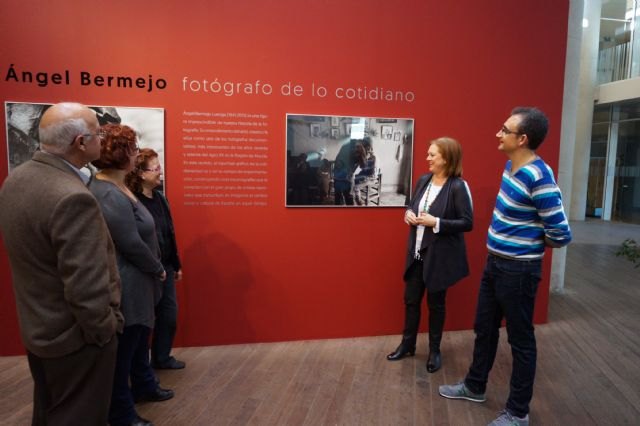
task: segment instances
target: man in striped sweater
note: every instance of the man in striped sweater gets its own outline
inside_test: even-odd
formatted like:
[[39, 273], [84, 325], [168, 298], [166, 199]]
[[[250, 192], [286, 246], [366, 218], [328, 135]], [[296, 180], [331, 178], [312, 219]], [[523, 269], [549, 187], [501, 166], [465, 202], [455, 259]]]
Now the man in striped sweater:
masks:
[[541, 276], [541, 268], [545, 247], [563, 247], [571, 241], [571, 233], [562, 203], [562, 198], [551, 169], [535, 152], [547, 134], [548, 120], [544, 113], [536, 108], [519, 107], [514, 109], [498, 133], [499, 149], [508, 156], [488, 233], [487, 246], [489, 252], [480, 287], [474, 329], [476, 335], [472, 362], [465, 380], [453, 385], [440, 385], [439, 394], [447, 398], [484, 402], [488, 376], [496, 356], [501, 321], [505, 319], [513, 360], [509, 397], [505, 408], [490, 425], [529, 425], [529, 404], [532, 397], [537, 355], [533, 316], [536, 293]]

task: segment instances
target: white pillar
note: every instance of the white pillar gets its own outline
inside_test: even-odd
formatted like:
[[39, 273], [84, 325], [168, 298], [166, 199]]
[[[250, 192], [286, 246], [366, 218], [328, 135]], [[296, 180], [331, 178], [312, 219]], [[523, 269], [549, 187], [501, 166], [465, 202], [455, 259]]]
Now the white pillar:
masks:
[[[564, 84], [559, 163], [557, 172], [558, 184], [563, 195], [563, 201], [567, 216], [570, 217], [573, 174], [579, 95], [579, 83], [581, 71], [581, 47], [583, 40], [583, 31], [582, 24], [585, 0], [571, 0], [570, 2]], [[566, 249], [554, 249], [552, 260], [551, 275], [551, 292], [562, 292], [564, 287], [564, 279], [566, 259]]]
[[589, 25], [582, 30], [582, 37], [580, 67], [579, 90], [577, 108], [577, 117], [573, 169], [573, 176], [570, 197], [570, 220], [584, 220], [586, 212], [587, 188], [589, 173], [589, 162], [595, 92], [597, 83], [597, 67], [599, 43], [599, 30], [602, 4], [601, 0], [584, 0], [584, 17]]

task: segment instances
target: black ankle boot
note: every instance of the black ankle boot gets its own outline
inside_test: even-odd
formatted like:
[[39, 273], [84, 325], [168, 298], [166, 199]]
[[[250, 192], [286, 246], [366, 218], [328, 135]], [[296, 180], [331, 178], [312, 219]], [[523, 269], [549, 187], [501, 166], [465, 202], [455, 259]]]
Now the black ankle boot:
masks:
[[429, 373], [433, 373], [437, 371], [441, 368], [441, 352], [439, 351], [430, 351], [428, 358], [427, 365], [426, 363], [426, 368]]
[[411, 346], [403, 342], [397, 347], [395, 351], [387, 355], [387, 360], [392, 361], [396, 361], [401, 359], [407, 356], [413, 356], [415, 353], [415, 345]]

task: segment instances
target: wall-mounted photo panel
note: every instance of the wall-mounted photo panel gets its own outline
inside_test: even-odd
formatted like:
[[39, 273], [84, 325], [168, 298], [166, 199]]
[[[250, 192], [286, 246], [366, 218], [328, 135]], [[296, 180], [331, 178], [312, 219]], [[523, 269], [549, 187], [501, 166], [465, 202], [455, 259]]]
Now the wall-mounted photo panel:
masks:
[[[38, 128], [42, 115], [52, 104], [37, 103], [5, 102], [8, 162], [9, 171], [31, 158], [39, 146], [38, 135]], [[163, 190], [166, 177], [164, 173], [165, 167], [164, 155], [165, 149], [164, 109], [158, 108], [99, 106], [88, 106], [95, 111], [100, 125], [111, 123], [119, 123], [128, 125], [136, 131], [138, 138], [138, 144], [140, 148], [153, 148], [158, 154], [158, 159], [163, 170]]]
[[[414, 120], [409, 118], [390, 118], [330, 116], [287, 114], [286, 191], [286, 207], [307, 207], [312, 206], [331, 207], [358, 206], [367, 207], [404, 207], [406, 199], [411, 190], [411, 173]], [[393, 123], [380, 126], [380, 122]], [[338, 130], [344, 128], [344, 134]]]

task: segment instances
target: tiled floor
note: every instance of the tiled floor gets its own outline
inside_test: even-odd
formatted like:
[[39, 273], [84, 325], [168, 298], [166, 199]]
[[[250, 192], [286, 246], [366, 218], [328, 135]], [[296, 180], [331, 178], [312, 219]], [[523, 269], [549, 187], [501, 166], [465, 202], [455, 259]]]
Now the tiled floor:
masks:
[[573, 237], [573, 243], [586, 244], [619, 245], [627, 238], [631, 238], [640, 244], [640, 225], [606, 221], [598, 219], [588, 219], [584, 221], [571, 221], [570, 225], [572, 229]]

